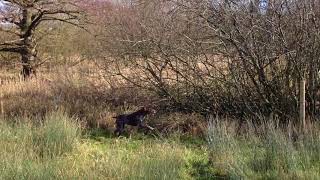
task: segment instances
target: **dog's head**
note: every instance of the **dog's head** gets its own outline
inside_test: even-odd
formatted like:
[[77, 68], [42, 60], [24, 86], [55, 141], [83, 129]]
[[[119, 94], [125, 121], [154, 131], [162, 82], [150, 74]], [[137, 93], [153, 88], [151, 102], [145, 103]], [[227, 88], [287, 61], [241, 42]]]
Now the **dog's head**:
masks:
[[154, 115], [156, 112], [156, 110], [150, 106], [144, 106], [143, 105], [142, 110], [148, 114]]

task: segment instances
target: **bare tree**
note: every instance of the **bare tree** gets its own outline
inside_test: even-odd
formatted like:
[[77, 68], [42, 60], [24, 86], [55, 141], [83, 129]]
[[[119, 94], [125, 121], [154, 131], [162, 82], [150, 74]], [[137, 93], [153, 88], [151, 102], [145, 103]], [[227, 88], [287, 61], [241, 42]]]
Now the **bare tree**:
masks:
[[83, 14], [78, 5], [79, 1], [61, 0], [2, 0], [0, 7], [0, 30], [11, 36], [10, 40], [0, 42], [0, 52], [6, 52], [17, 53], [21, 56], [22, 70], [22, 74], [24, 78], [28, 78], [34, 71], [35, 62], [37, 59], [37, 45], [38, 39], [35, 33], [39, 26], [45, 22], [58, 22], [67, 23], [72, 25], [81, 27], [80, 23], [80, 19]]

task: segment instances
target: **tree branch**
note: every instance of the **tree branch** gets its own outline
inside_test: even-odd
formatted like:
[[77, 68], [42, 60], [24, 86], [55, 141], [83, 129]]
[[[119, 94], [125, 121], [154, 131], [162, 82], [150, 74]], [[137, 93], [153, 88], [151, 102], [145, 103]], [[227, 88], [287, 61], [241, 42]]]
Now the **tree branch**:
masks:
[[18, 40], [6, 41], [2, 43], [0, 43], [0, 46], [5, 46], [6, 44], [6, 46], [21, 45], [21, 43], [23, 39], [16, 39]]
[[0, 52], [6, 52], [19, 53], [21, 51], [21, 47], [5, 47], [1, 48], [0, 46]]

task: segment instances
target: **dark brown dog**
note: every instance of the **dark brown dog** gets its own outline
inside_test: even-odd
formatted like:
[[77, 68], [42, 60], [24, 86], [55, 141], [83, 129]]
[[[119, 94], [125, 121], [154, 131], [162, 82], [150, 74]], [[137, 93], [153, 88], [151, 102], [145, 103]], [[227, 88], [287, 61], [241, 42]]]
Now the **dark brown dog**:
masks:
[[146, 115], [155, 113], [156, 112], [152, 109], [145, 107], [144, 107], [139, 110], [130, 114], [124, 114], [113, 117], [114, 118], [116, 118], [116, 130], [113, 132], [118, 136], [120, 136], [123, 132], [126, 124], [129, 125], [134, 126], [138, 126], [138, 129], [145, 128], [152, 130], [155, 129], [145, 124], [144, 123], [143, 121]]

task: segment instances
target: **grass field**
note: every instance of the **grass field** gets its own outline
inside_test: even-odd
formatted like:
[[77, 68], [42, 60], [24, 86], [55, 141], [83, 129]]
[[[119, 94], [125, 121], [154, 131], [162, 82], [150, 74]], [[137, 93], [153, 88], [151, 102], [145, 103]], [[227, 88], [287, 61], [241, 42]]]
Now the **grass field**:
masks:
[[24, 82], [9, 82], [1, 85], [0, 103], [1, 107], [0, 130], [0, 179], [144, 179], [148, 180], [159, 179], [275, 179], [320, 179], [320, 124], [315, 122], [308, 124], [307, 129], [301, 131], [299, 127], [290, 123], [284, 126], [273, 120], [267, 119], [259, 124], [253, 124], [249, 120], [240, 127], [237, 121], [220, 118], [207, 119], [197, 114], [169, 113], [163, 112], [147, 119], [153, 125], [158, 129], [159, 133], [146, 135], [138, 133], [117, 138], [111, 134], [114, 123], [112, 116], [117, 113], [130, 112], [138, 108], [141, 102], [146, 102], [151, 98], [140, 90], [135, 94], [130, 93], [132, 89], [120, 89], [109, 91], [97, 82], [75, 73], [65, 73], [60, 76], [48, 76]]
[[215, 120], [209, 125], [208, 142], [194, 137], [186, 137], [174, 135], [165, 139], [137, 134], [131, 138], [122, 137], [116, 138], [102, 130], [84, 131], [76, 119], [68, 117], [65, 113], [59, 111], [48, 115], [43, 121], [38, 121], [27, 119], [21, 121], [17, 120], [13, 123], [1, 121], [0, 132], [0, 179], [171, 179], [274, 179], [320, 179], [320, 140], [319, 131], [314, 131], [303, 136], [299, 136], [296, 141], [288, 139], [284, 132], [274, 126], [266, 124], [265, 130], [259, 133], [252, 131], [245, 136], [234, 136], [234, 129], [225, 123]]
[[[112, 138], [100, 131], [88, 134], [83, 132], [75, 119], [70, 118], [63, 113], [55, 113], [50, 115], [41, 123], [35, 124], [28, 120], [24, 120], [20, 123], [16, 119], [16, 123], [7, 123], [2, 121], [0, 128], [0, 160], [0, 179], [177, 179], [192, 178], [186, 171], [188, 158], [197, 157], [201, 157], [205, 161], [205, 151], [198, 147], [189, 147], [172, 139], [163, 140], [142, 136], [138, 136], [133, 139], [125, 138]], [[196, 151], [201, 152], [197, 155]]]
[[226, 175], [230, 178], [239, 179], [239, 178], [246, 179], [320, 179], [320, 124], [310, 124], [305, 133], [299, 132], [295, 126], [280, 127], [276, 122], [267, 121], [256, 127], [250, 122], [246, 122], [245, 132], [241, 135], [236, 134], [231, 122], [226, 121], [222, 122], [218, 118], [211, 121], [208, 129], [209, 135], [208, 139], [210, 156], [209, 157], [216, 174]]

